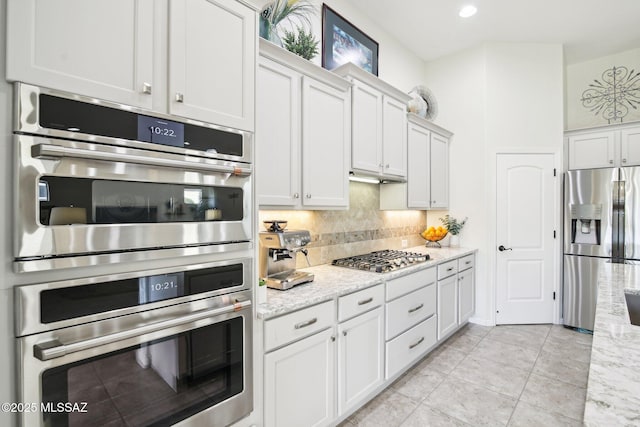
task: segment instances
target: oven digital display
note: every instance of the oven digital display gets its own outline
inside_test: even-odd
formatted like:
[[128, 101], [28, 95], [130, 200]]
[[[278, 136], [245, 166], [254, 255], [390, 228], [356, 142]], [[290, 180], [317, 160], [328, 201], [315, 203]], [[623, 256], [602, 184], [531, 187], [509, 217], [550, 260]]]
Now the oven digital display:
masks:
[[139, 279], [141, 284], [139, 284], [140, 290], [139, 294], [140, 298], [140, 303], [149, 303], [178, 297], [184, 295], [184, 273], [177, 273], [173, 274], [170, 274], [144, 277]]
[[142, 115], [138, 115], [138, 140], [145, 142], [149, 142], [164, 145], [184, 147], [184, 124], [182, 123]]

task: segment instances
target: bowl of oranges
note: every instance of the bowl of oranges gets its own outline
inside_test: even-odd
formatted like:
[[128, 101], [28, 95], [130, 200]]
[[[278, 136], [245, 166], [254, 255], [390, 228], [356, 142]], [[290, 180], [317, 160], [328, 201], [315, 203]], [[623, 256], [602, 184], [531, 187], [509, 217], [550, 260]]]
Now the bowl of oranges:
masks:
[[426, 247], [435, 247], [440, 248], [441, 246], [439, 242], [441, 240], [448, 234], [448, 230], [441, 226], [435, 227], [431, 226], [426, 229], [421, 233], [421, 237], [427, 240]]

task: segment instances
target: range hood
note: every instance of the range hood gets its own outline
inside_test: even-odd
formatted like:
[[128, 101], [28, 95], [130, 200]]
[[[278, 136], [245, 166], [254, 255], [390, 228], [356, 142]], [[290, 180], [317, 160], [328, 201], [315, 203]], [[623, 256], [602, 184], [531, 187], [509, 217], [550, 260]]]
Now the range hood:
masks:
[[361, 182], [375, 184], [398, 183], [403, 183], [407, 182], [406, 178], [394, 176], [382, 175], [374, 174], [361, 171], [353, 171], [353, 170], [349, 172], [349, 180], [353, 182]]

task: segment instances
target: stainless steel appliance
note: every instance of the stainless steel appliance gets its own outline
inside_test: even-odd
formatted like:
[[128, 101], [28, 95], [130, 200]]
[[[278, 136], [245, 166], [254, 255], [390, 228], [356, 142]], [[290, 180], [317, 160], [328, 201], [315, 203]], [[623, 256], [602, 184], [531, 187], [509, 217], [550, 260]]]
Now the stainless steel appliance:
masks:
[[580, 170], [573, 170], [566, 173], [564, 185], [564, 253], [563, 316], [565, 325], [593, 331], [597, 293], [597, 282], [599, 271], [605, 263], [629, 263], [640, 260], [640, 193], [640, 167], [613, 168]]
[[380, 273], [384, 273], [404, 268], [419, 263], [425, 262], [430, 259], [430, 255], [421, 253], [396, 250], [383, 250], [376, 251], [366, 254], [338, 259], [332, 261], [332, 265], [351, 268]]
[[23, 286], [15, 288], [18, 377], [18, 402], [37, 403], [37, 410], [19, 413], [22, 426], [80, 426], [125, 425], [130, 426], [171, 425], [186, 419], [191, 426], [229, 425], [247, 415], [253, 410], [252, 365], [252, 322], [251, 291], [253, 260], [245, 258], [190, 266], [179, 269], [164, 269]]
[[18, 272], [91, 265], [124, 261], [156, 259], [225, 251], [232, 245], [234, 250], [249, 247], [253, 232], [252, 201], [252, 134], [172, 116], [165, 116], [122, 105], [62, 92], [16, 83], [15, 146], [15, 268]]
[[296, 259], [298, 252], [307, 256], [306, 246], [311, 240], [309, 231], [305, 230], [287, 230], [281, 229], [274, 221], [274, 225], [271, 229], [280, 231], [268, 231], [259, 233], [260, 243], [260, 278], [266, 282], [267, 287], [282, 290], [287, 290], [297, 285], [310, 282], [314, 280], [314, 276], [312, 273], [296, 270]]

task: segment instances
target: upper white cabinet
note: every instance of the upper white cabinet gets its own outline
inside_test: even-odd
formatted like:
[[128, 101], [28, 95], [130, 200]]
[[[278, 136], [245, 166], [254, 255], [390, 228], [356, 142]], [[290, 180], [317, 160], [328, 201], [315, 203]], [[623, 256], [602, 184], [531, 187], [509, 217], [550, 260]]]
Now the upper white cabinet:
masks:
[[87, 0], [9, 0], [7, 4], [7, 80], [19, 81], [151, 109], [152, 102], [154, 45], [153, 40], [154, 9], [153, 0], [115, 0], [111, 1]]
[[350, 83], [344, 79], [264, 40], [260, 40], [260, 54], [257, 79], [256, 104], [256, 148], [257, 156], [256, 181], [259, 206], [263, 208], [322, 209], [343, 209], [348, 207], [349, 199], [348, 177], [350, 160], [349, 154], [351, 129]]
[[380, 206], [381, 210], [404, 209], [438, 209], [447, 208], [449, 204], [449, 141], [452, 135], [450, 132], [413, 114], [408, 114], [407, 136], [408, 157], [407, 182], [399, 184], [385, 184], [380, 186]]
[[411, 99], [408, 95], [381, 80], [351, 63], [347, 63], [332, 71], [353, 81], [352, 98], [352, 113], [351, 117], [352, 131], [352, 159], [351, 166], [353, 172], [393, 179], [402, 179], [406, 177], [407, 171], [407, 156], [406, 103]]
[[633, 166], [640, 165], [640, 128], [637, 124], [570, 132], [566, 133], [569, 163], [569, 169], [579, 169]]
[[235, 0], [170, 0], [169, 27], [169, 97], [170, 113], [199, 120], [221, 124], [240, 129], [253, 130], [254, 112], [254, 93], [256, 46], [256, 28], [257, 16], [254, 10]]
[[254, 127], [254, 87], [257, 16], [255, 10], [235, 0], [170, 0], [169, 7], [153, 0], [115, 0], [107, 2], [96, 0], [8, 0], [7, 80], [19, 81], [217, 124], [252, 131]]

